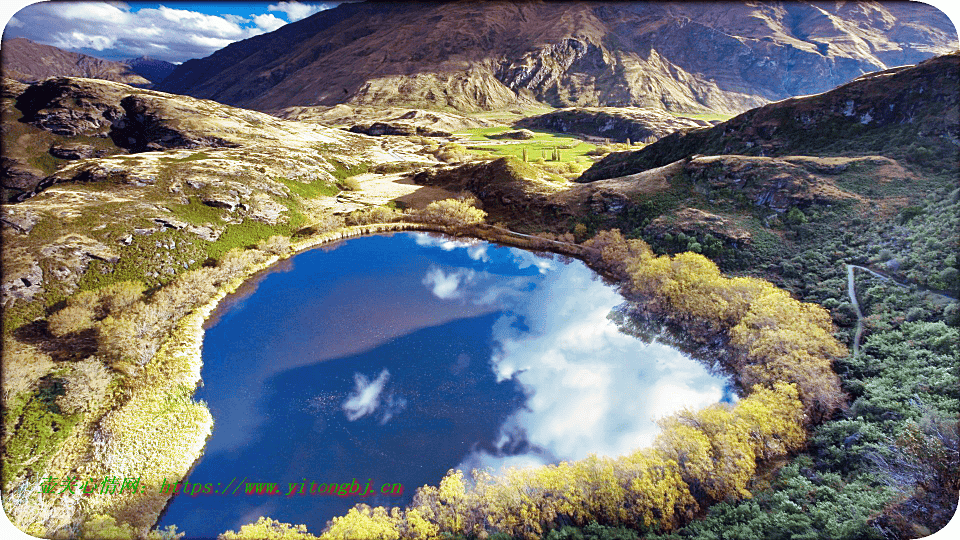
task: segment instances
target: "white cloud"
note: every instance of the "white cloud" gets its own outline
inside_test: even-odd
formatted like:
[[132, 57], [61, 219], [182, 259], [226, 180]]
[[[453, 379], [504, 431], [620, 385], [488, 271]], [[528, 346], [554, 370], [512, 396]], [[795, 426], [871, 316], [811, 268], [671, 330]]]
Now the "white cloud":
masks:
[[277, 4], [268, 5], [268, 11], [277, 11], [285, 13], [288, 21], [293, 22], [298, 21], [327, 8], [325, 4], [316, 5], [310, 4], [305, 4], [294, 1], [289, 2], [282, 1]]
[[[202, 58], [234, 42], [276, 30], [289, 22], [270, 13], [243, 16], [231, 14], [211, 15], [189, 10], [189, 3], [179, 4], [188, 9], [171, 8], [163, 5], [135, 10], [125, 3], [89, 2], [42, 2], [30, 5], [19, 11], [8, 26], [10, 37], [23, 37], [41, 43], [72, 50], [95, 50], [99, 56], [110, 59], [150, 56], [177, 63], [194, 58]], [[306, 4], [282, 2], [277, 5], [270, 6], [270, 10], [284, 12], [290, 22], [327, 8], [324, 4]]]
[[462, 297], [462, 292], [458, 289], [462, 283], [466, 283], [472, 281], [476, 274], [473, 270], [465, 269], [457, 269], [447, 274], [440, 267], [432, 266], [428, 271], [422, 282], [426, 286], [430, 289], [435, 296], [443, 300], [447, 300]]
[[287, 23], [271, 14], [261, 14], [253, 17], [253, 20], [257, 27], [261, 28], [266, 32], [270, 32], [278, 29]]
[[384, 369], [377, 378], [371, 381], [364, 375], [360, 373], [355, 373], [354, 377], [355, 385], [355, 390], [344, 403], [342, 407], [349, 421], [354, 421], [374, 412], [379, 407], [380, 401], [380, 396], [390, 376], [388, 370]]
[[445, 236], [433, 235], [426, 233], [412, 233], [418, 246], [425, 247], [438, 247], [446, 251], [451, 251], [460, 248], [470, 248], [479, 242], [472, 242], [456, 240]]

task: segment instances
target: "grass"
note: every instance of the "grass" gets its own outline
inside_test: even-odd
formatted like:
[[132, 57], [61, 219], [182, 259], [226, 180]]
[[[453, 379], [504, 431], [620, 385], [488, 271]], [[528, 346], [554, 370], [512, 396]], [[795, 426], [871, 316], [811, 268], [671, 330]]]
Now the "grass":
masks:
[[665, 111], [675, 116], [707, 121], [725, 121], [737, 115], [731, 114], [727, 114], [708, 112], [683, 112]]
[[500, 126], [467, 130], [458, 134], [468, 136], [470, 141], [482, 142], [495, 141], [502, 144], [487, 146], [474, 145], [466, 148], [476, 153], [491, 155], [498, 157], [511, 156], [523, 160], [523, 149], [527, 150], [529, 163], [540, 159], [549, 162], [554, 148], [559, 149], [561, 162], [581, 161], [585, 162], [589, 160], [586, 154], [596, 148], [595, 145], [581, 141], [574, 136], [541, 131], [534, 131], [534, 138], [529, 140], [494, 139], [490, 136], [513, 130], [509, 127]]
[[478, 112], [469, 114], [470, 117], [492, 121], [507, 124], [511, 124], [520, 119], [525, 117], [543, 114], [553, 111], [554, 109], [550, 107], [528, 107], [530, 108]]
[[280, 182], [289, 189], [290, 193], [305, 198], [314, 198], [320, 196], [335, 196], [341, 191], [337, 186], [327, 182], [316, 180], [310, 183], [306, 183], [290, 180], [284, 177], [276, 177], [275, 179]]
[[207, 223], [219, 223], [226, 210], [226, 209], [213, 207], [202, 203], [198, 198], [192, 197], [187, 205], [171, 205], [169, 208], [177, 217], [194, 225], [201, 225]]

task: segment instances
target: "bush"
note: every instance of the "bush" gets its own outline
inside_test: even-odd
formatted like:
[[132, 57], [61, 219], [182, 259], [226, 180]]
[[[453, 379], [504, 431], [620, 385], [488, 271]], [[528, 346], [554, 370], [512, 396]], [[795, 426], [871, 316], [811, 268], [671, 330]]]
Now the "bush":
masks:
[[110, 373], [102, 363], [95, 359], [91, 358], [75, 364], [73, 371], [64, 378], [65, 393], [57, 398], [57, 404], [65, 413], [70, 414], [88, 411], [102, 400], [112, 379]]
[[398, 220], [402, 215], [395, 210], [387, 207], [379, 206], [354, 211], [349, 214], [346, 219], [346, 224], [351, 225], [364, 225], [376, 223], [390, 223]]
[[288, 253], [290, 250], [290, 240], [288, 237], [281, 235], [274, 235], [262, 240], [257, 244], [257, 248], [262, 251], [276, 255], [282, 255]]
[[68, 305], [48, 318], [48, 330], [55, 336], [60, 337], [91, 328], [94, 324], [95, 312], [91, 308], [84, 306], [72, 306]]
[[270, 518], [260, 517], [255, 523], [242, 526], [239, 532], [230, 530], [218, 536], [218, 540], [317, 540], [316, 536], [308, 533], [305, 525], [293, 525], [277, 521]]
[[486, 217], [486, 212], [475, 207], [476, 200], [472, 198], [464, 199], [447, 199], [431, 203], [425, 208], [416, 213], [415, 217], [423, 222], [451, 226], [460, 226], [471, 225], [483, 222]]

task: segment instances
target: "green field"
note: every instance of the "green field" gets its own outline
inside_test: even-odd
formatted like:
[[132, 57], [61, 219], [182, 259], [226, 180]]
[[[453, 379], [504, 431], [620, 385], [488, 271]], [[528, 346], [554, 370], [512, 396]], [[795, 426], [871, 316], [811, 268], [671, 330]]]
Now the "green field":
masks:
[[[506, 156], [512, 156], [523, 160], [523, 151], [526, 147], [528, 161], [533, 162], [542, 158], [545, 161], [556, 161], [552, 159], [553, 150], [557, 148], [560, 153], [560, 162], [565, 162], [577, 161], [586, 162], [591, 160], [586, 154], [595, 149], [595, 145], [581, 141], [570, 135], [531, 130], [535, 133], [535, 138], [528, 140], [496, 139], [490, 136], [510, 131], [514, 129], [505, 126], [478, 128], [464, 131], [456, 134], [470, 138], [465, 144], [470, 151], [501, 157]], [[481, 142], [495, 142], [499, 144], [483, 145], [471, 145], [470, 141]]]
[[734, 117], [736, 115], [730, 114], [725, 114], [710, 112], [702, 112], [698, 113], [690, 112], [681, 112], [665, 111], [676, 116], [698, 120], [711, 121], [717, 120], [722, 121], [730, 120], [729, 119]]

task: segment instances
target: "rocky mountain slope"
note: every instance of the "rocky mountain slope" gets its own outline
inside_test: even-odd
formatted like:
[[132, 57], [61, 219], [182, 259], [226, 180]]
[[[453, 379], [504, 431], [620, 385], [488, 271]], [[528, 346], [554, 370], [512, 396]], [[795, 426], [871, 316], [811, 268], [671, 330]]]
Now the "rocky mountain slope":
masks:
[[166, 61], [147, 57], [139, 57], [125, 60], [122, 63], [130, 67], [131, 70], [155, 84], [159, 83], [173, 72], [177, 65]]
[[813, 155], [853, 155], [880, 154], [921, 163], [931, 163], [955, 157], [960, 146], [958, 109], [960, 80], [960, 53], [953, 53], [925, 61], [916, 66], [896, 68], [866, 75], [838, 88], [819, 95], [789, 99], [751, 110], [713, 128], [675, 133], [641, 150], [610, 155], [584, 172], [579, 181], [589, 181], [626, 175], [661, 166], [695, 154], [737, 154], [758, 156]]
[[912, 63], [956, 48], [957, 34], [943, 13], [919, 3], [741, 3], [489, 2], [345, 3], [273, 32], [235, 43], [206, 58], [183, 63], [161, 84], [160, 89], [262, 110], [345, 103], [456, 109], [462, 111], [503, 108], [539, 102], [557, 106], [639, 106], [681, 111], [740, 112], [773, 100], [826, 90], [867, 72]]
[[128, 64], [106, 60], [83, 54], [70, 52], [56, 47], [36, 43], [24, 38], [4, 39], [0, 48], [3, 76], [23, 82], [31, 83], [51, 77], [80, 77], [102, 79], [142, 87], [150, 86], [154, 80], [146, 78]]

